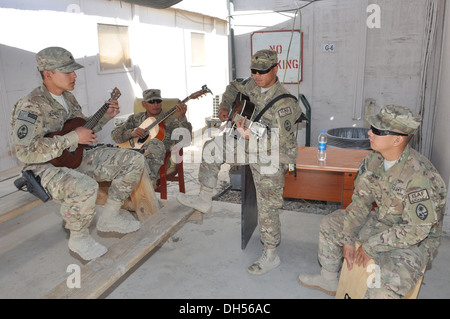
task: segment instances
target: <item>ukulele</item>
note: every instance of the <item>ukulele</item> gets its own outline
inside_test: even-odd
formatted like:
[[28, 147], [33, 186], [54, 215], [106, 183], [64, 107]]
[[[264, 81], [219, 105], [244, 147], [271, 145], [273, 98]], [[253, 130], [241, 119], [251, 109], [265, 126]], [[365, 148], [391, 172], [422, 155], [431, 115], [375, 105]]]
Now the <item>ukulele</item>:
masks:
[[145, 143], [154, 138], [157, 138], [161, 140], [164, 138], [164, 132], [160, 133], [160, 126], [159, 124], [169, 117], [175, 112], [178, 105], [183, 104], [192, 99], [196, 99], [201, 96], [207, 93], [212, 93], [209, 88], [205, 85], [203, 85], [201, 90], [191, 94], [182, 101], [170, 109], [168, 112], [164, 113], [156, 118], [154, 117], [149, 117], [143, 122], [138, 126], [144, 129], [148, 132], [144, 138], [133, 137], [126, 141], [118, 144], [119, 147], [121, 148], [142, 149]]
[[[106, 112], [109, 107], [109, 103], [105, 103], [95, 114], [86, 121], [85, 119], [77, 117], [69, 120], [65, 122], [62, 130], [44, 135], [47, 137], [52, 137], [57, 135], [61, 136], [66, 134], [74, 130], [79, 127], [84, 127], [89, 129], [93, 129], [98, 122], [103, 116]], [[84, 147], [88, 145], [83, 144], [79, 144], [75, 151], [71, 152], [65, 149], [60, 157], [50, 160], [50, 163], [57, 167], [67, 167], [72, 169], [76, 168], [81, 164], [83, 153]], [[120, 97], [121, 93], [119, 89], [114, 88], [111, 94], [110, 100], [116, 100]]]

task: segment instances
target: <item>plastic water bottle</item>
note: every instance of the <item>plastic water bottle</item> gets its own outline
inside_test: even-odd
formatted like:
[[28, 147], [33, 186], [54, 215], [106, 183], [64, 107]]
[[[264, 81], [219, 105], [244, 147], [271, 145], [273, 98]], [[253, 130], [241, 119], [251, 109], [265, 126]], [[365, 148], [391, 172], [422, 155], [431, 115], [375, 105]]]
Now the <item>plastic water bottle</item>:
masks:
[[318, 138], [318, 160], [321, 161], [325, 161], [326, 159], [326, 158], [327, 138], [325, 130], [322, 130]]

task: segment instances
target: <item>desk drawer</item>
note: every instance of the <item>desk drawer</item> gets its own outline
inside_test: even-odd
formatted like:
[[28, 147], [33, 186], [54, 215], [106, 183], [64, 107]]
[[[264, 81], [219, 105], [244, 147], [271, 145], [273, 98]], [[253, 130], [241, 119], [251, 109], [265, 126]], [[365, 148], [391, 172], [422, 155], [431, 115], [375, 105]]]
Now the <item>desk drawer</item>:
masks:
[[357, 173], [356, 172], [354, 173], [345, 173], [344, 176], [344, 189], [347, 190], [353, 190], [354, 188], [354, 180], [355, 178]]
[[343, 193], [342, 204], [342, 208], [344, 209], [352, 202], [353, 190], [344, 190]]

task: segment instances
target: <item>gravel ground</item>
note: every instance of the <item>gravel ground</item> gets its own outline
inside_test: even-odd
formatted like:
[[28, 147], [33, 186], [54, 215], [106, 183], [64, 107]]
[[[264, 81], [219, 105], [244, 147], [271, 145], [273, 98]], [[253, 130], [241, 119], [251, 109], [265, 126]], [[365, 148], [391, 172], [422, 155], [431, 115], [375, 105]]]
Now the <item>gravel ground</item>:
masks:
[[[332, 202], [297, 199], [285, 199], [282, 209], [290, 211], [297, 211], [305, 213], [320, 214], [328, 214], [341, 207], [340, 203]], [[218, 177], [219, 181], [215, 189], [216, 197], [215, 195], [214, 200], [225, 202], [237, 203], [237, 204], [241, 203], [241, 190], [231, 190], [230, 167], [228, 164], [223, 164]], [[192, 193], [195, 193], [195, 190], [199, 188], [198, 174], [199, 164], [185, 163], [184, 168], [186, 188], [188, 192], [194, 190]], [[177, 184], [173, 184], [174, 192], [178, 192], [178, 188]]]
[[[285, 199], [282, 209], [290, 211], [296, 211], [306, 213], [321, 214], [325, 215], [330, 213], [335, 210], [340, 208], [340, 203], [332, 202], [319, 201], [299, 199]], [[234, 190], [230, 189], [232, 184], [221, 182], [218, 193], [214, 199], [218, 201], [235, 203], [240, 204], [241, 202], [241, 190]]]

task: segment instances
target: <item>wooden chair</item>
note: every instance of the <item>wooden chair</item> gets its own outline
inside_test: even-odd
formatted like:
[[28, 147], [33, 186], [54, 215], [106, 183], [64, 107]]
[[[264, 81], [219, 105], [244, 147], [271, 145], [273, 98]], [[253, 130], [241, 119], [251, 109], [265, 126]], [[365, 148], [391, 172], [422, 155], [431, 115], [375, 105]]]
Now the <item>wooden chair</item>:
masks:
[[[335, 298], [338, 299], [362, 299], [367, 291], [369, 278], [371, 275], [373, 280], [372, 284], [376, 278], [374, 274], [375, 270], [371, 271], [369, 267], [375, 263], [372, 258], [365, 267], [354, 264], [351, 271], [348, 270], [345, 258], [343, 263], [339, 282]], [[416, 299], [423, 279], [423, 275], [418, 281], [415, 286], [412, 290], [404, 299]], [[355, 246], [355, 249], [358, 249], [359, 245], [358, 242]], [[424, 274], [426, 265], [422, 271]]]
[[[180, 148], [178, 152], [172, 148], [172, 152], [167, 152], [164, 160], [164, 164], [161, 166], [160, 173], [160, 178], [156, 182], [155, 192], [160, 192], [161, 199], [167, 199], [167, 181], [174, 181], [178, 182], [179, 186], [179, 192], [185, 193], [184, 173], [183, 166], [182, 155], [183, 157], [183, 148]], [[172, 153], [176, 156], [175, 163], [172, 159]]]
[[[178, 182], [179, 186], [179, 192], [185, 193], [184, 171], [182, 158], [183, 154], [183, 150], [181, 147], [178, 151], [174, 149], [170, 152], [166, 152], [164, 163], [160, 169], [160, 178], [156, 182], [154, 191], [161, 193], [160, 194], [161, 199], [167, 199], [167, 182], [170, 181]], [[178, 103], [179, 99], [175, 98], [163, 98], [162, 105], [162, 113], [169, 111], [173, 107]], [[134, 103], [134, 113], [139, 113], [145, 111], [142, 105], [142, 98], [137, 98]], [[172, 153], [175, 155], [175, 162], [172, 158]], [[170, 116], [176, 116], [176, 111], [175, 113]]]

